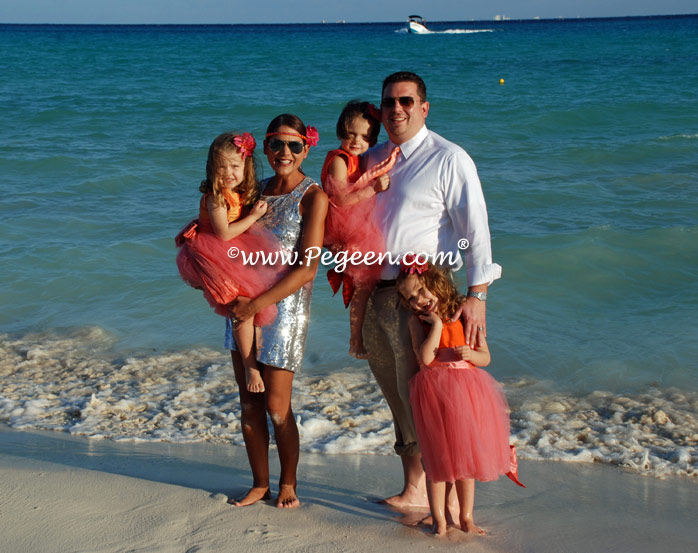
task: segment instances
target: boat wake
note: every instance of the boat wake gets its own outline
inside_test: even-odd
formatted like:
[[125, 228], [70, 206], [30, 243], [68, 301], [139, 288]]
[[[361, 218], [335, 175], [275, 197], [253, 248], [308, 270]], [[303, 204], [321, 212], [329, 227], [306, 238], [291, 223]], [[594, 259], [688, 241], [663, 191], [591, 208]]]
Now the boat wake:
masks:
[[482, 33], [493, 32], [495, 29], [449, 29], [436, 31], [428, 30], [418, 33], [409, 33], [408, 29], [403, 28], [395, 30], [396, 33], [404, 34], [427, 35], [454, 34], [465, 34]]

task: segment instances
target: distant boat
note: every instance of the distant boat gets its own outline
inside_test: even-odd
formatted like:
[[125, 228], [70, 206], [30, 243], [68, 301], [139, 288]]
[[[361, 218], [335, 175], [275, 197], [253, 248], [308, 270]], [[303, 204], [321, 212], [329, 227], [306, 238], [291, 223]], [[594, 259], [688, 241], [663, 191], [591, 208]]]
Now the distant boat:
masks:
[[426, 20], [422, 17], [418, 15], [409, 15], [407, 22], [407, 29], [409, 33], [419, 34], [423, 34], [430, 33], [426, 26]]

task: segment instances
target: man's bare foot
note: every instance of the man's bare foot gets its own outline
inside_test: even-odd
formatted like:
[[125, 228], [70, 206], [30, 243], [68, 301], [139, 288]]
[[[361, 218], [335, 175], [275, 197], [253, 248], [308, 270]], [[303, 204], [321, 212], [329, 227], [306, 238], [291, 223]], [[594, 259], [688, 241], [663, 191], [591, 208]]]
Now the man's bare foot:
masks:
[[296, 508], [301, 506], [300, 502], [296, 494], [295, 485], [287, 484], [280, 484], [280, 490], [277, 499], [276, 503], [276, 507], [281, 508]]
[[269, 487], [252, 487], [244, 497], [239, 500], [235, 500], [233, 497], [228, 500], [229, 504], [239, 507], [251, 505], [261, 500], [267, 500], [271, 498], [270, 494]]
[[421, 491], [416, 487], [412, 485], [408, 485], [406, 489], [401, 494], [395, 495], [379, 501], [379, 503], [388, 505], [397, 509], [404, 509], [425, 508], [429, 507], [427, 496], [425, 491]]
[[252, 393], [261, 393], [265, 391], [265, 387], [259, 370], [255, 368], [246, 369], [246, 374], [247, 390]]
[[486, 535], [486, 531], [478, 526], [474, 523], [473, 519], [461, 519], [460, 524], [461, 522], [461, 528], [464, 532], [469, 533], [474, 533], [480, 535]]

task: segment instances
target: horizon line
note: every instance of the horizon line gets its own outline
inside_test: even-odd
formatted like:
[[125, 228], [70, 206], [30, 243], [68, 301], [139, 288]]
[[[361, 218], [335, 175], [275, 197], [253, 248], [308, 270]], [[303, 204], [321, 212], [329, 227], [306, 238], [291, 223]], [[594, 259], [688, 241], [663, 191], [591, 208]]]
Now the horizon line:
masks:
[[[284, 26], [301, 25], [362, 25], [385, 24], [404, 24], [407, 20], [393, 21], [348, 21], [344, 20], [334, 21], [322, 21], [308, 22], [282, 23], [278, 22], [252, 23], [233, 22], [229, 23], [207, 23], [203, 22], [195, 23], [131, 23], [127, 22], [117, 23], [103, 23], [93, 22], [89, 23], [63, 22], [0, 22], [0, 25], [51, 26], [193, 26], [249, 26], [272, 25]], [[519, 22], [540, 22], [563, 21], [596, 20], [627, 19], [670, 18], [677, 18], [698, 16], [698, 12], [681, 14], [626, 15], [612, 16], [541, 17], [537, 16], [530, 18], [516, 19], [503, 17], [503, 19], [490, 19], [478, 20], [474, 19], [466, 20], [433, 20], [428, 23], [433, 24], [468, 23], [486, 23], [503, 24]]]

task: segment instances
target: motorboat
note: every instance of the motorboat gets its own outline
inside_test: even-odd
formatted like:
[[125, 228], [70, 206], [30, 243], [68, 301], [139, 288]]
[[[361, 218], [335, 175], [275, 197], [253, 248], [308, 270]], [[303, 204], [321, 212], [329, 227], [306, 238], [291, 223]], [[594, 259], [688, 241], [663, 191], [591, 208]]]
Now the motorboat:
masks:
[[418, 15], [409, 15], [407, 22], [407, 29], [409, 33], [419, 34], [423, 34], [430, 33], [426, 26], [426, 20], [422, 17]]

